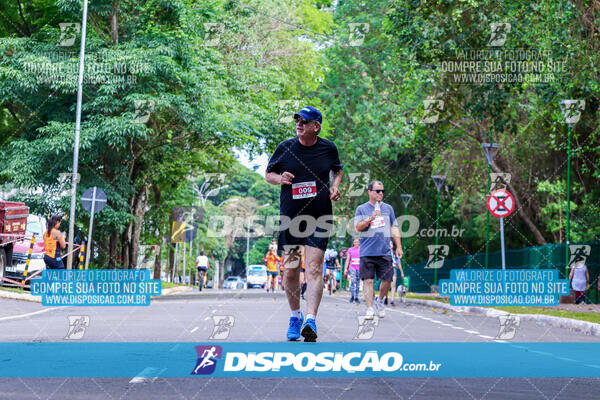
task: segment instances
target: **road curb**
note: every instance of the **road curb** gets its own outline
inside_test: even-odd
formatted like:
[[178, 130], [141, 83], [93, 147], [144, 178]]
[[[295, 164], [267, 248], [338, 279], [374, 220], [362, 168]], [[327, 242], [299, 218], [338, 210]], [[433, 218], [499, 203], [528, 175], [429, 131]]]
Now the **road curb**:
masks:
[[[33, 302], [41, 303], [41, 296], [32, 296], [29, 292], [17, 293], [12, 291], [0, 290], [0, 298]], [[190, 289], [187, 287], [175, 287], [161, 290], [161, 295], [151, 297], [151, 299], [157, 299], [166, 296], [174, 295], [178, 293]]]
[[4, 298], [8, 299], [17, 300], [27, 301], [41, 303], [41, 296], [34, 296], [30, 294], [29, 293], [29, 292], [18, 293], [10, 291], [2, 290], [0, 290], [0, 298]]
[[[587, 335], [596, 336], [600, 336], [600, 324], [567, 318], [538, 314], [512, 314], [519, 316], [521, 320], [531, 321], [548, 326], [564, 328], [583, 333]], [[488, 317], [494, 317], [510, 315], [509, 312], [499, 310], [491, 308], [468, 306], [452, 306], [448, 304], [433, 300], [416, 299], [406, 298], [406, 302], [409, 303], [428, 306], [456, 312], [465, 312], [477, 314], [482, 314]]]

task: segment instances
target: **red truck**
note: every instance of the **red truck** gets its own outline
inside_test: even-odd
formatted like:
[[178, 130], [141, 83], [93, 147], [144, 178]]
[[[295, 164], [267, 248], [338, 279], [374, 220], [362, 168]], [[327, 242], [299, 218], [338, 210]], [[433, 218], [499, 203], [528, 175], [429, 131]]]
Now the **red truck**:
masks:
[[29, 209], [24, 203], [16, 202], [0, 201], [0, 285], [5, 275], [5, 268], [8, 266], [12, 267], [13, 263], [13, 249], [16, 242], [25, 238]]

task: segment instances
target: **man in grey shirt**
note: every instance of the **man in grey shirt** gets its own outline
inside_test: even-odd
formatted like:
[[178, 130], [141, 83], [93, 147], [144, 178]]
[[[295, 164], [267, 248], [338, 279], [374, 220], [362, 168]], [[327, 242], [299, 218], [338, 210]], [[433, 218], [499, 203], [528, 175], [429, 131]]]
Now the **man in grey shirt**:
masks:
[[387, 294], [394, 275], [390, 244], [390, 236], [394, 241], [396, 248], [395, 253], [399, 260], [403, 254], [398, 226], [393, 209], [389, 204], [382, 202], [384, 191], [384, 187], [381, 181], [374, 181], [368, 184], [369, 201], [359, 206], [355, 214], [355, 229], [361, 233], [360, 242], [360, 277], [363, 281], [364, 292], [367, 309], [365, 319], [373, 319], [375, 314], [373, 307], [374, 298], [374, 278], [376, 273], [381, 282], [379, 295], [375, 300], [375, 305], [378, 317], [382, 319], [385, 315], [383, 300]]

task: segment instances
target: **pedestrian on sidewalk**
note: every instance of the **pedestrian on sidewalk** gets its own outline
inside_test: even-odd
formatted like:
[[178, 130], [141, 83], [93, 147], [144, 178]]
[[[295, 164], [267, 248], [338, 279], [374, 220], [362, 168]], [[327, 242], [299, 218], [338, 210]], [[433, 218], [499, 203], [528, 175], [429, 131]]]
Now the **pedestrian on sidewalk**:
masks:
[[571, 271], [569, 275], [569, 279], [571, 282], [572, 289], [575, 291], [575, 303], [578, 304], [582, 303], [584, 304], [586, 303], [585, 292], [589, 287], [589, 272], [586, 266], [584, 257], [580, 256], [576, 256]]

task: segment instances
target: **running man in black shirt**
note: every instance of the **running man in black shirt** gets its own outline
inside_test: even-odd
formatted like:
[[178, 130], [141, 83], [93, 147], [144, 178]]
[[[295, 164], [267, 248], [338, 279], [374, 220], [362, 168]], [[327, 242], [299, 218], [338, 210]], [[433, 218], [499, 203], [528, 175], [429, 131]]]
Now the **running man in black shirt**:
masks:
[[[324, 252], [327, 247], [330, 231], [333, 225], [332, 202], [340, 199], [339, 187], [342, 177], [342, 164], [339, 159], [337, 148], [334, 143], [318, 136], [321, 129], [322, 115], [316, 108], [308, 106], [304, 108], [294, 115], [297, 137], [281, 142], [271, 157], [266, 170], [266, 180], [273, 185], [281, 185], [280, 204], [281, 221], [279, 239], [279, 248], [283, 248], [284, 284], [286, 294], [292, 313], [287, 334], [287, 340], [297, 340], [302, 335], [306, 341], [313, 342], [317, 339], [316, 316], [323, 292], [323, 284], [322, 273]], [[305, 268], [307, 312], [306, 321], [300, 310], [300, 284], [301, 246], [305, 246]], [[330, 187], [329, 182], [330, 170], [335, 174]]]

